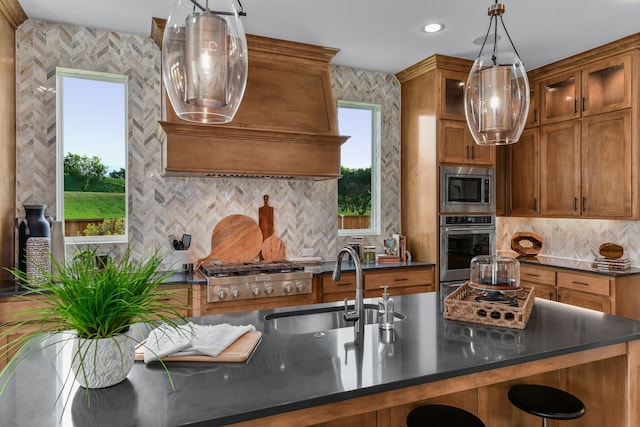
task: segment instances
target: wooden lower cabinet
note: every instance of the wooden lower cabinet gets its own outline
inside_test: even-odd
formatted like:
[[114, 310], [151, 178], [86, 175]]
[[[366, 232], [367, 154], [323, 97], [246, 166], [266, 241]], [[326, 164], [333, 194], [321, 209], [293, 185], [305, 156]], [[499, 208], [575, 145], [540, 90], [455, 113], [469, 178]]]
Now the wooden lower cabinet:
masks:
[[557, 301], [567, 304], [595, 310], [607, 313], [611, 313], [611, 301], [609, 297], [605, 296], [567, 289], [558, 288]]
[[286, 427], [312, 426], [317, 427], [400, 427], [406, 425], [406, 417], [411, 410], [421, 405], [437, 403], [450, 405], [464, 409], [478, 416], [489, 427], [539, 427], [542, 423], [539, 417], [523, 412], [509, 402], [508, 391], [513, 385], [528, 383], [541, 384], [559, 388], [575, 395], [585, 403], [586, 414], [578, 420], [561, 422], [550, 419], [549, 426], [554, 427], [573, 425], [584, 427], [614, 426], [619, 427], [635, 427], [640, 425], [640, 412], [634, 399], [640, 392], [637, 377], [640, 367], [640, 342], [634, 341], [504, 367], [451, 378], [309, 408], [236, 424], [232, 427], [246, 427], [258, 425]]
[[640, 284], [640, 276], [616, 276], [573, 270], [560, 269], [547, 266], [541, 266], [521, 263], [521, 285], [526, 286], [534, 286], [536, 297], [553, 300], [572, 305], [640, 320], [640, 294], [637, 289]]
[[[435, 291], [435, 267], [429, 266], [427, 267], [406, 267], [375, 270], [365, 270], [363, 275], [364, 297], [369, 298], [381, 297], [382, 292], [381, 286], [389, 286], [389, 295], [401, 295]], [[351, 300], [355, 299], [356, 277], [354, 272], [342, 273], [340, 281], [334, 281], [330, 273], [325, 273], [314, 279], [316, 281], [314, 285], [319, 291], [319, 302], [328, 302], [343, 301], [345, 298]]]

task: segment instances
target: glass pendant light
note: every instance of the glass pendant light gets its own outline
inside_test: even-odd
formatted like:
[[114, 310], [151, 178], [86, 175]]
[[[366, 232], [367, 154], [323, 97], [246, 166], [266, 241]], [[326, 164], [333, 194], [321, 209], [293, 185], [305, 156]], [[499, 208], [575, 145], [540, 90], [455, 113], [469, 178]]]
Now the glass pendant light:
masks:
[[239, 16], [243, 14], [242, 10], [238, 11], [231, 0], [178, 0], [170, 14], [165, 27], [162, 49], [162, 74], [165, 87], [174, 111], [181, 119], [193, 122], [208, 124], [219, 124], [231, 122], [241, 102], [246, 85], [248, 61], [246, 37]]
[[[464, 94], [465, 114], [468, 125], [475, 142], [480, 145], [505, 145], [517, 142], [524, 128], [529, 108], [529, 85], [524, 66], [519, 57], [502, 19], [502, 15], [505, 10], [504, 5], [497, 3], [489, 7], [488, 14], [492, 18], [480, 52], [471, 69]], [[497, 52], [498, 30], [498, 16], [514, 52]], [[481, 55], [491, 30], [493, 24], [494, 30], [493, 53]]]

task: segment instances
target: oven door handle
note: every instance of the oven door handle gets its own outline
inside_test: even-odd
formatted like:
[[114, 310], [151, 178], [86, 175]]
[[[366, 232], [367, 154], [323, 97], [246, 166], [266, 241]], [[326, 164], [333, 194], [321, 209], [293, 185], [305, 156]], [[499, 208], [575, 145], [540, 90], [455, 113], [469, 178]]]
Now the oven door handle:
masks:
[[494, 227], [441, 227], [441, 231], [445, 233], [452, 234], [483, 234], [489, 232], [495, 231], [497, 229]]

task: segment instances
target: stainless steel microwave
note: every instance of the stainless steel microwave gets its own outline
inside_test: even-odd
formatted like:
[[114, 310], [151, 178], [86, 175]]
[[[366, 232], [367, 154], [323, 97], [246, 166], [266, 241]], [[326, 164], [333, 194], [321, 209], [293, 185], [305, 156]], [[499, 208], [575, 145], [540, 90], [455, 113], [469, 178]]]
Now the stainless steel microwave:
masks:
[[491, 213], [495, 212], [495, 170], [491, 168], [487, 168], [460, 166], [442, 166], [440, 169], [440, 213]]

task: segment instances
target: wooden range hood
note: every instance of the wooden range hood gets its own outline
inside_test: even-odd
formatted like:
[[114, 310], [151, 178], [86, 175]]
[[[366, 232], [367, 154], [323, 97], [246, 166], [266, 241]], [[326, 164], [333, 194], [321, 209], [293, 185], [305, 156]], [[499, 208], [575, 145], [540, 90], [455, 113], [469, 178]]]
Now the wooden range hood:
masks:
[[[330, 84], [328, 64], [339, 50], [251, 35], [247, 35], [249, 67], [247, 85], [241, 105], [232, 122], [224, 125], [206, 125], [187, 122], [177, 117], [163, 89], [162, 106], [164, 121], [159, 122], [158, 135], [162, 143], [162, 158], [163, 176], [196, 177], [268, 177], [316, 180], [340, 177], [340, 146], [349, 138], [338, 134], [336, 109]], [[166, 20], [153, 18], [151, 36], [160, 48]]]

